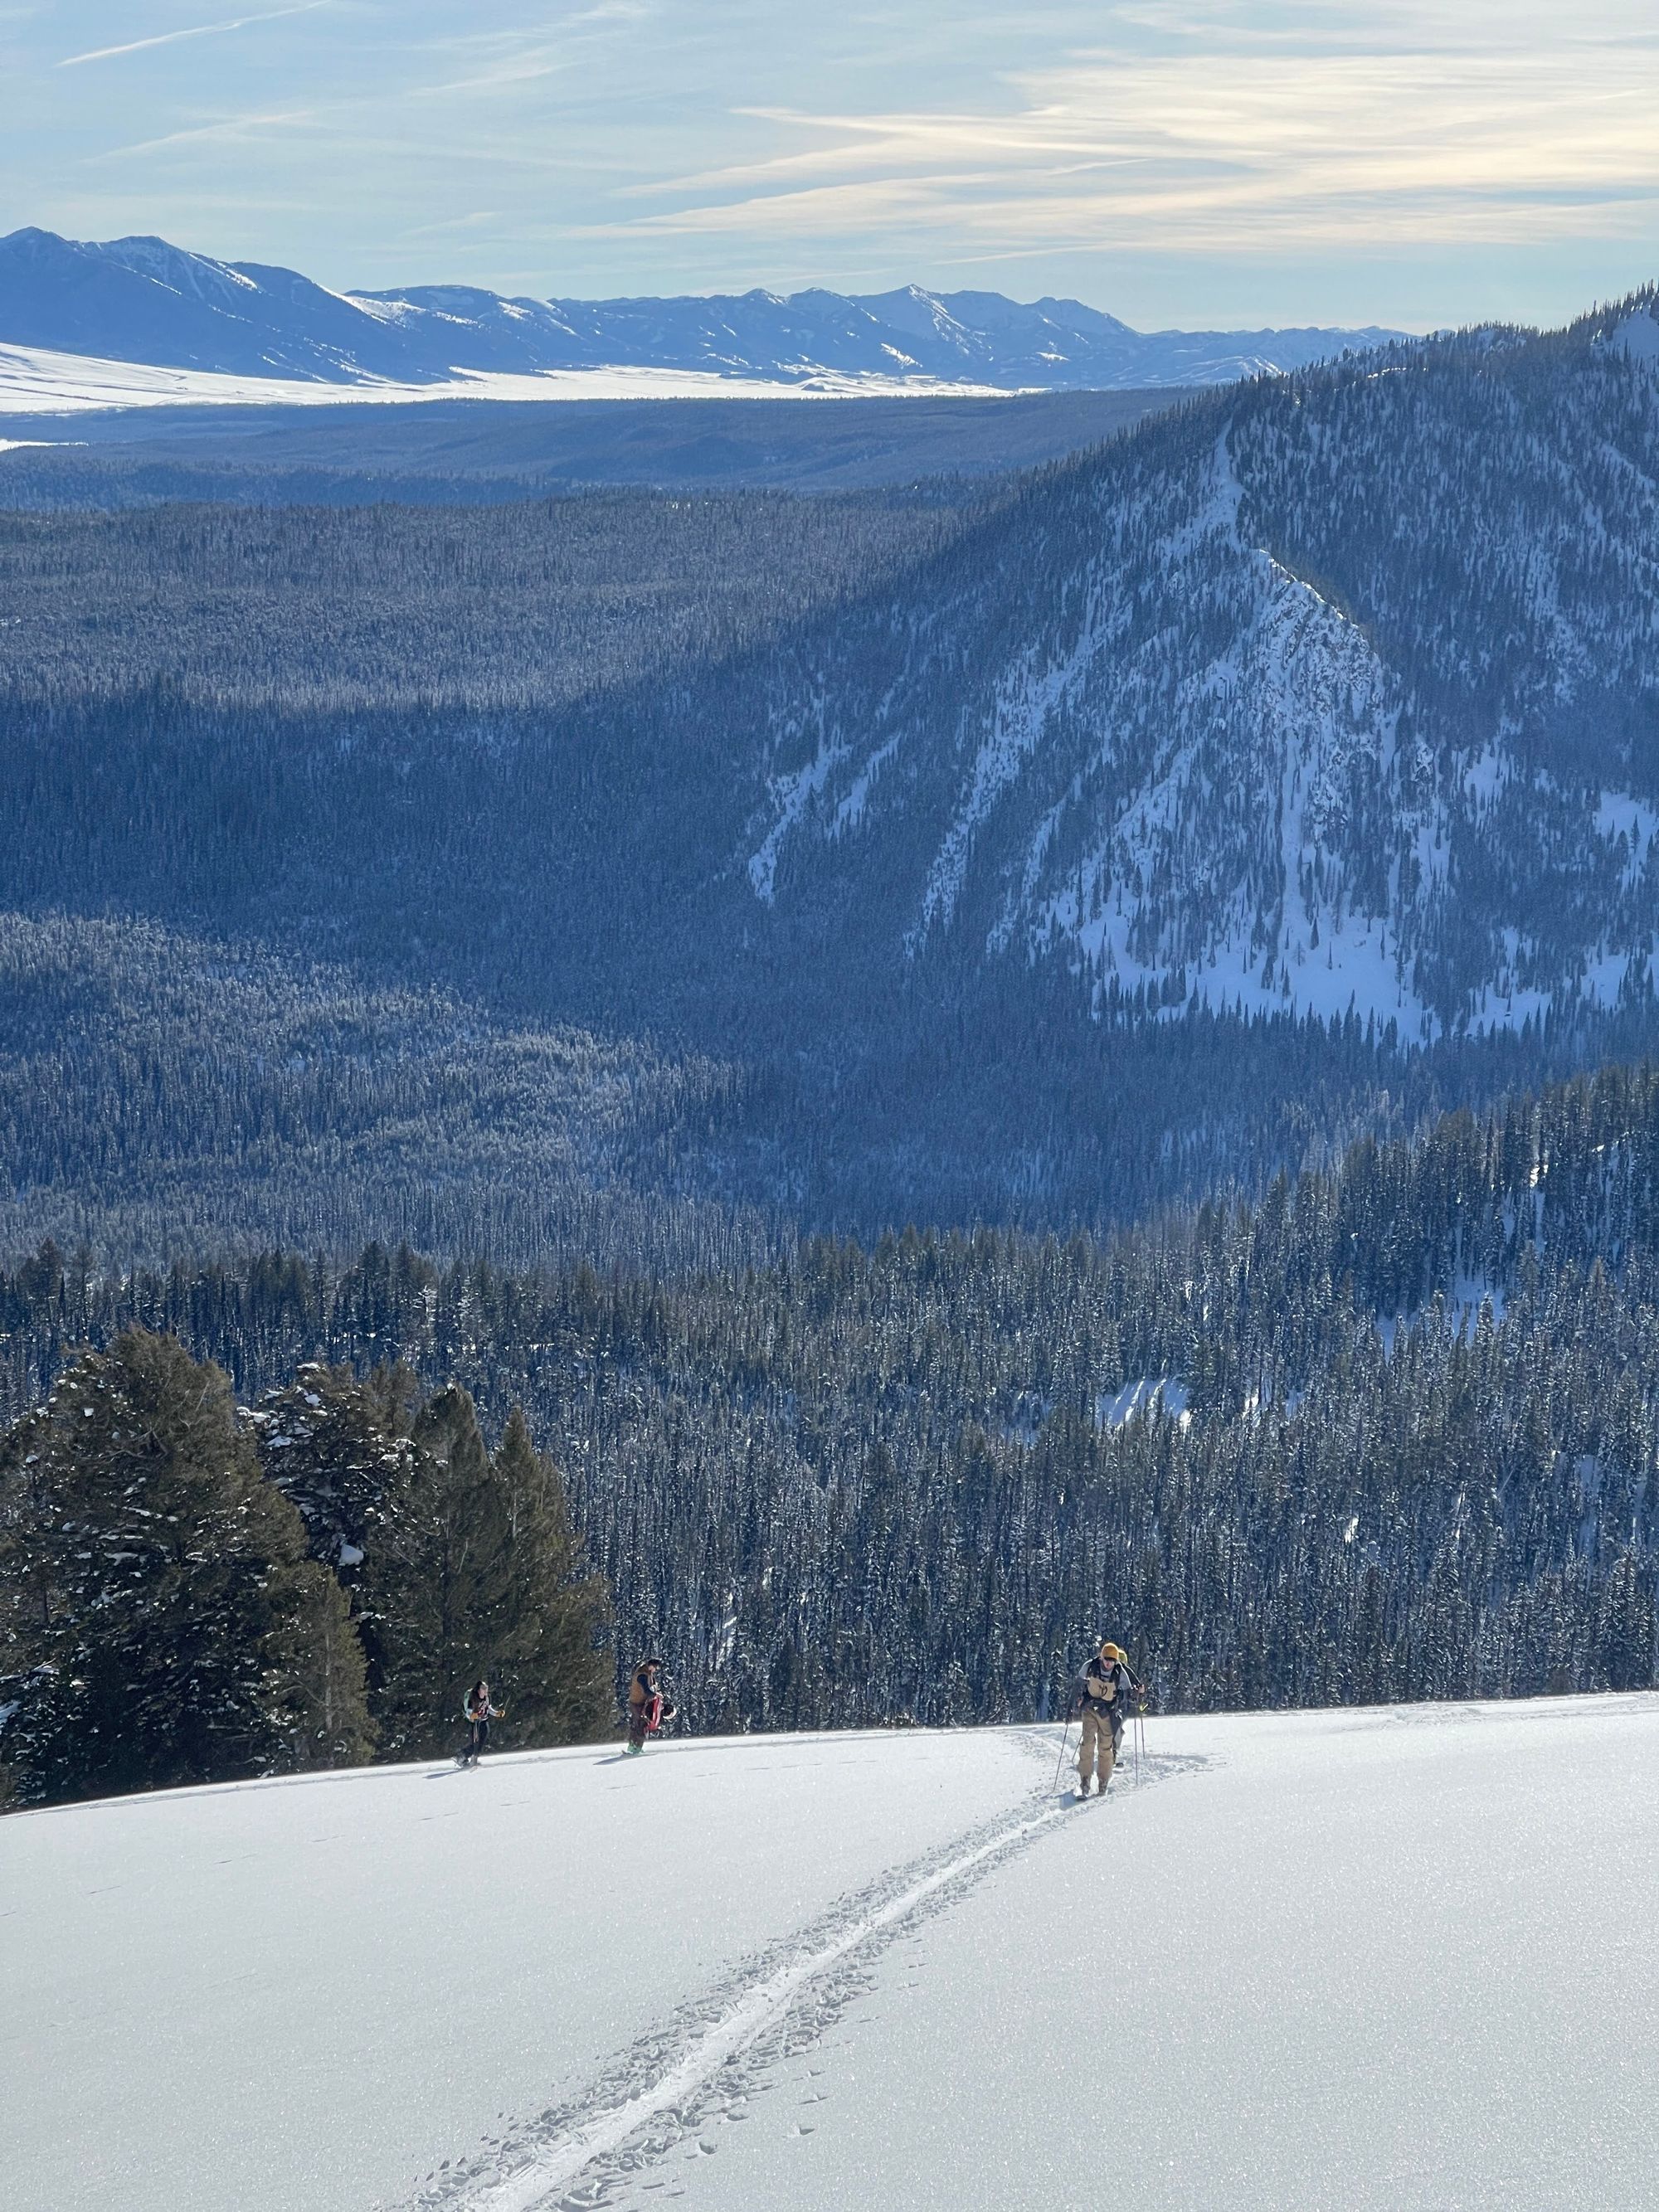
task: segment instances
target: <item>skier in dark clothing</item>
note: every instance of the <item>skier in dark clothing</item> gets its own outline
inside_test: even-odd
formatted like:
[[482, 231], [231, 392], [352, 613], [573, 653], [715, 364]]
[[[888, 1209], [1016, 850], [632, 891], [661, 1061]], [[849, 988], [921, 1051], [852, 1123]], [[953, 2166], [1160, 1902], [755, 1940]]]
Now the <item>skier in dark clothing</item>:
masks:
[[1073, 1709], [1083, 1717], [1079, 1755], [1079, 1797], [1087, 1797], [1091, 1773], [1098, 1770], [1097, 1794], [1104, 1794], [1114, 1769], [1125, 1722], [1128, 1696], [1144, 1694], [1144, 1686], [1129, 1668], [1126, 1654], [1114, 1643], [1106, 1639], [1090, 1660], [1083, 1675]]
[[487, 1744], [491, 1719], [502, 1717], [501, 1710], [493, 1707], [487, 1682], [480, 1679], [467, 1694], [464, 1705], [464, 1716], [469, 1725], [469, 1741], [458, 1759], [460, 1765], [477, 1765]]
[[636, 1754], [643, 1752], [647, 1737], [659, 1732], [665, 1723], [675, 1717], [675, 1708], [665, 1704], [661, 1681], [662, 1661], [651, 1656], [641, 1661], [633, 1674], [629, 1688], [628, 1753]]

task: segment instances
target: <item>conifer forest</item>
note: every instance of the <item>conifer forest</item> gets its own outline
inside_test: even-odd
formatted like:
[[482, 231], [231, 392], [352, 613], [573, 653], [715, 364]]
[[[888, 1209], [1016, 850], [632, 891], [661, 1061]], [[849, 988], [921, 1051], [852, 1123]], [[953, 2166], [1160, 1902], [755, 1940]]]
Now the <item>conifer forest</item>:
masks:
[[1487, 328], [1197, 394], [1042, 466], [831, 490], [620, 489], [263, 502], [194, 467], [188, 497], [99, 495], [94, 454], [58, 506], [43, 472], [0, 518], [0, 1788], [15, 1803], [453, 1750], [464, 1688], [488, 1676], [509, 1744], [604, 1738], [634, 1662], [659, 1651], [689, 1730], [984, 1723], [1058, 1715], [1092, 1640], [1115, 1635], [1167, 1711], [1528, 1695], [1656, 1681], [1659, 1469], [1659, 355], [1628, 335], [1657, 310], [1644, 293], [1553, 334]]

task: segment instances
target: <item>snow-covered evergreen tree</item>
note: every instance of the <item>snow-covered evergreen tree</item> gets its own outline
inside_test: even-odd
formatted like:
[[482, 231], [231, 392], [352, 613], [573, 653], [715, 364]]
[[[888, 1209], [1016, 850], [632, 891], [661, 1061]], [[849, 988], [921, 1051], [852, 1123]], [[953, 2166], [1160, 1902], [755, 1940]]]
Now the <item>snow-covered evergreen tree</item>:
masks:
[[387, 1488], [405, 1471], [411, 1446], [399, 1430], [400, 1401], [419, 1392], [412, 1376], [389, 1374], [366, 1383], [349, 1368], [307, 1362], [291, 1382], [263, 1396], [250, 1415], [264, 1472], [299, 1510], [307, 1527], [313, 1554], [331, 1566], [348, 1586], [356, 1580], [367, 1542], [370, 1516]]
[[105, 1352], [87, 1352], [65, 1371], [46, 1404], [12, 1430], [0, 1459], [0, 1594], [21, 1674], [3, 1740], [19, 1794], [28, 1802], [228, 1778], [362, 1759], [369, 1748], [362, 1667], [342, 1594], [325, 1571], [307, 1559], [300, 1516], [262, 1476], [222, 1370], [194, 1360], [176, 1340], [128, 1328]]

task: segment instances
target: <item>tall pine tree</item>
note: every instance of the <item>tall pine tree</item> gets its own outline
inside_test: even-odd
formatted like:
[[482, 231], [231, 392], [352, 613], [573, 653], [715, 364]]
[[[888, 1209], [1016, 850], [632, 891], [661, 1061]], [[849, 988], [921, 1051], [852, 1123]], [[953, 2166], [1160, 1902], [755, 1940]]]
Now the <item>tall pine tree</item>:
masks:
[[611, 1611], [603, 1578], [588, 1569], [555, 1462], [536, 1449], [523, 1409], [514, 1407], [492, 1464], [503, 1498], [507, 1521], [510, 1574], [507, 1601], [499, 1620], [496, 1664], [511, 1705], [504, 1731], [509, 1741], [549, 1745], [589, 1741], [605, 1732], [615, 1717], [613, 1662], [599, 1643]]
[[307, 1557], [299, 1514], [261, 1475], [252, 1443], [239, 1428], [228, 1381], [217, 1367], [196, 1362], [174, 1340], [130, 1328], [105, 1354], [86, 1353], [64, 1372], [47, 1403], [17, 1425], [0, 1449], [0, 1598], [17, 1675], [3, 1743], [17, 1794], [27, 1802], [239, 1777], [362, 1759], [370, 1747], [362, 1655], [338, 1585]]
[[465, 1688], [482, 1675], [507, 1713], [503, 1741], [542, 1743], [576, 1741], [599, 1732], [610, 1711], [610, 1671], [594, 1641], [607, 1606], [599, 1578], [584, 1573], [556, 1470], [534, 1448], [521, 1414], [514, 1419], [493, 1462], [486, 1449], [470, 1394], [454, 1384], [437, 1393], [415, 1419], [410, 1462], [372, 1516], [363, 1583], [364, 1623], [373, 1660], [374, 1709], [388, 1756], [428, 1756], [453, 1743]]
[[371, 1698], [384, 1754], [391, 1758], [428, 1756], [454, 1741], [466, 1686], [489, 1670], [492, 1633], [505, 1576], [506, 1517], [470, 1394], [453, 1384], [436, 1394], [415, 1419], [410, 1456], [372, 1514], [362, 1585], [362, 1621], [371, 1664]]

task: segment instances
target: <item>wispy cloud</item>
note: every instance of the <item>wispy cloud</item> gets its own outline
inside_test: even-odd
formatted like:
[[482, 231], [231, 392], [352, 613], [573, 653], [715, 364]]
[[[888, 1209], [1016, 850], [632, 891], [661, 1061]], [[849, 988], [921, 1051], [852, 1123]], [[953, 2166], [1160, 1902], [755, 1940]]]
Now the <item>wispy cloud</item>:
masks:
[[492, 224], [502, 224], [511, 219], [500, 210], [479, 210], [464, 216], [412, 227], [397, 234], [401, 240], [459, 233]]
[[334, 0], [299, 0], [297, 4], [228, 20], [179, 28], [64, 58], [56, 64], [60, 68], [74, 67], [191, 40], [234, 32], [251, 26], [309, 13], [334, 4]]
[[596, 0], [596, 4], [576, 9], [562, 15], [537, 20], [534, 25], [458, 33], [428, 41], [422, 50], [428, 55], [463, 57], [471, 65], [464, 76], [444, 75], [412, 87], [404, 97], [423, 99], [513, 90], [589, 65], [595, 44], [616, 46], [611, 34], [623, 27], [635, 27], [655, 15], [659, 0]]
[[[1042, 281], [1188, 318], [1217, 291], [1285, 313], [1324, 313], [1330, 291], [1405, 320], [1425, 289], [1415, 272], [1397, 276], [1405, 297], [1373, 299], [1371, 269], [1444, 271], [1445, 288], [1421, 313], [1445, 319], [1469, 297], [1544, 312], [1529, 270], [1547, 267], [1556, 305], [1573, 285], [1647, 273], [1659, 236], [1659, 16], [1644, 0], [907, 0], [903, 9], [788, 9], [744, 0], [246, 0], [237, 16], [190, 21], [210, 0], [79, 0], [75, 10], [0, 3], [8, 82], [33, 72], [32, 94], [0, 140], [0, 189], [38, 205], [46, 178], [51, 219], [103, 234], [179, 223], [228, 254], [252, 252], [367, 283], [428, 275], [432, 252], [487, 282], [571, 292], [844, 281], [861, 269], [887, 282], [955, 266], [1045, 263]], [[106, 43], [60, 58], [67, 17]]]
[[315, 120], [313, 110], [293, 110], [228, 117], [209, 123], [181, 129], [149, 139], [109, 149], [84, 157], [88, 167], [182, 147], [259, 142], [282, 131], [304, 127]]
[[548, 49], [534, 52], [520, 50], [496, 66], [464, 76], [415, 85], [403, 96], [410, 100], [448, 99], [463, 94], [515, 90], [577, 67], [577, 58], [569, 52]]
[[[872, 237], [890, 225], [951, 234], [981, 254], [1060, 249], [1284, 251], [1316, 241], [1387, 247], [1436, 240], [1474, 243], [1639, 230], [1659, 205], [1659, 53], [1631, 22], [1595, 35], [1539, 23], [1531, 40], [1477, 40], [1484, 0], [1461, 12], [1461, 44], [1448, 36], [1446, 15], [1398, 0], [1371, 12], [1371, 37], [1394, 33], [1389, 51], [1355, 51], [1346, 21], [1321, 35], [1318, 7], [1291, 8], [1259, 32], [1240, 30], [1237, 11], [1146, 5], [1138, 14], [1170, 39], [1165, 50], [1076, 51], [1058, 65], [1012, 76], [983, 110], [859, 113], [772, 107], [746, 111], [774, 139], [769, 154], [627, 190], [659, 204], [599, 228], [673, 236]], [[1291, 20], [1300, 32], [1300, 52], [1284, 43]]]

